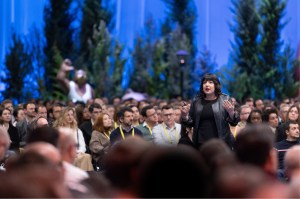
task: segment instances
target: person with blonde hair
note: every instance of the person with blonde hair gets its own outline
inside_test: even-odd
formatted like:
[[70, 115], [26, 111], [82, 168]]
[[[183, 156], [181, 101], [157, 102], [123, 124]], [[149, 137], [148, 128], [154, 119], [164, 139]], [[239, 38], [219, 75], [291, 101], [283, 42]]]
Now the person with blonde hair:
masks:
[[91, 157], [90, 155], [85, 153], [86, 151], [86, 147], [82, 131], [78, 128], [77, 122], [75, 109], [71, 107], [66, 107], [62, 112], [61, 116], [54, 122], [53, 127], [57, 128], [60, 127], [66, 127], [71, 129], [72, 130], [72, 134], [77, 146], [76, 151], [77, 152], [76, 157], [74, 163], [74, 165], [84, 170], [89, 171], [93, 170], [93, 167], [91, 161]]

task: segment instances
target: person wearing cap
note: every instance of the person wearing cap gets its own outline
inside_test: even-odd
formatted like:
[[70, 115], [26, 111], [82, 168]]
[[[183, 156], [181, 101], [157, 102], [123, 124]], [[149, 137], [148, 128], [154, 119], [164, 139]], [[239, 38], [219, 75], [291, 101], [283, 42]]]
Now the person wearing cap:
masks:
[[61, 65], [60, 69], [57, 75], [57, 79], [63, 86], [68, 93], [68, 98], [74, 102], [78, 102], [80, 101], [85, 103], [90, 99], [94, 98], [94, 93], [93, 89], [87, 82], [87, 75], [85, 71], [80, 69], [75, 71], [74, 80], [69, 80], [67, 77], [67, 72], [74, 70], [74, 66], [73, 68], [72, 63], [69, 59], [65, 59]]

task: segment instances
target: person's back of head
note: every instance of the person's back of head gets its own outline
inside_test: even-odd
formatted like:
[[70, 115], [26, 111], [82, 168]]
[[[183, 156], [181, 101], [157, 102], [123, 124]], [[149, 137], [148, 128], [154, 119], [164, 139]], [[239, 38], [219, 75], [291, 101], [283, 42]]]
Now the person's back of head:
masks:
[[49, 143], [56, 147], [58, 146], [58, 142], [59, 136], [58, 130], [52, 127], [46, 126], [41, 126], [43, 127], [38, 127], [29, 132], [28, 140], [27, 143], [29, 144], [35, 142], [40, 142], [40, 141]]
[[277, 168], [277, 156], [276, 152], [273, 148], [275, 140], [275, 136], [271, 129], [266, 125], [250, 125], [252, 126], [247, 126], [243, 129], [241, 131], [236, 138], [235, 149], [237, 159], [242, 163], [254, 165], [259, 167], [265, 170], [266, 172], [274, 174]]
[[4, 127], [0, 126], [0, 147], [1, 145], [0, 150], [0, 161], [2, 161], [4, 159], [6, 152], [9, 148], [11, 142], [10, 139], [9, 135], [7, 131]]
[[300, 182], [300, 145], [296, 145], [292, 147], [286, 152], [284, 159], [285, 168], [286, 174], [289, 179], [298, 178]]
[[59, 150], [63, 160], [70, 163], [73, 163], [74, 160], [76, 155], [76, 143], [73, 136], [71, 128], [61, 127], [57, 129], [59, 133], [58, 148]]
[[191, 197], [195, 198], [202, 197], [208, 197], [210, 190], [209, 171], [207, 166], [201, 156], [194, 149], [187, 147], [183, 147], [179, 148], [152, 148], [144, 158], [141, 165], [138, 185], [139, 197], [144, 198], [178, 198]]

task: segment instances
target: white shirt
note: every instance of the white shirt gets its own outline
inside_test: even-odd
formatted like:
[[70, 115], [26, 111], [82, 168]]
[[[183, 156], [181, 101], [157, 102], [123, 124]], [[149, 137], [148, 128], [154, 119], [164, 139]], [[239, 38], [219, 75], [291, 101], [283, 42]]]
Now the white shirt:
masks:
[[86, 151], [86, 147], [84, 137], [82, 132], [78, 127], [76, 130], [72, 129], [73, 133], [73, 134], [75, 141], [78, 145], [76, 148], [78, 153], [80, 152], [85, 153]]
[[180, 138], [181, 124], [175, 123], [174, 127], [172, 128], [170, 128], [163, 123], [162, 124], [156, 125], [152, 130], [154, 138], [154, 143], [158, 145], [171, 146], [177, 146], [178, 142]]
[[76, 90], [76, 83], [74, 81], [70, 81], [69, 84], [69, 90], [70, 88], [68, 96], [70, 100], [72, 100], [74, 102], [79, 101], [83, 101], [85, 103], [88, 101], [86, 100], [92, 99], [92, 89], [90, 85], [86, 83], [85, 85], [85, 89], [86, 91], [84, 95], [82, 96], [79, 95]]

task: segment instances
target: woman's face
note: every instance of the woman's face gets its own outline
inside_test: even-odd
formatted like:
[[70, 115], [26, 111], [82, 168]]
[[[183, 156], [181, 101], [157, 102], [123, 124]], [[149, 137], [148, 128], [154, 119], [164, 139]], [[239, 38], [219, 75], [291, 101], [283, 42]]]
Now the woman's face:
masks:
[[203, 90], [206, 95], [210, 95], [215, 94], [215, 85], [213, 81], [211, 80], [205, 80], [203, 84]]
[[270, 126], [274, 128], [278, 127], [279, 122], [278, 119], [278, 115], [275, 113], [271, 113], [269, 116], [269, 121], [268, 122]]
[[294, 108], [291, 108], [288, 114], [288, 118], [293, 121], [296, 121], [297, 120], [299, 116], [298, 109], [296, 107], [292, 107]]
[[25, 115], [24, 110], [19, 110], [17, 116], [16, 120], [19, 121], [21, 121], [25, 119]]
[[87, 107], [85, 107], [83, 111], [83, 119], [86, 120], [90, 120], [91, 119], [91, 115]]
[[75, 120], [74, 113], [72, 110], [70, 110], [66, 113], [65, 120], [66, 124], [72, 124], [74, 121]]
[[2, 112], [1, 119], [6, 123], [10, 122], [11, 118], [11, 112], [9, 110], [5, 110]]
[[260, 114], [256, 112], [255, 112], [251, 114], [250, 119], [251, 123], [254, 124], [258, 124], [262, 123], [262, 119], [261, 114]]
[[105, 114], [104, 116], [103, 114], [103, 124], [105, 128], [111, 127], [112, 125], [112, 120], [109, 115]]

